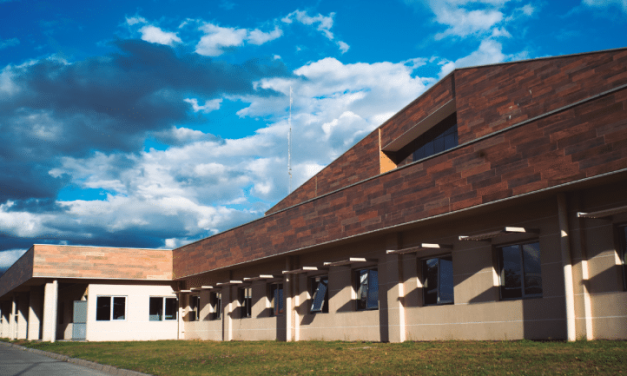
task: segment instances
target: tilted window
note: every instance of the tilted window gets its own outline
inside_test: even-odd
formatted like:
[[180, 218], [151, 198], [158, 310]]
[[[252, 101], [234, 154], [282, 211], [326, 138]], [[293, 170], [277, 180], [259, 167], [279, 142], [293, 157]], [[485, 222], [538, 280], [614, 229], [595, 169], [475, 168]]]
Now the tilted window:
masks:
[[150, 297], [149, 302], [149, 321], [177, 320], [178, 303], [176, 298], [158, 297]]
[[96, 320], [101, 321], [121, 320], [125, 320], [126, 306], [126, 297], [116, 296], [98, 296], [96, 302]]
[[196, 295], [192, 295], [190, 298], [190, 304], [189, 321], [198, 321], [199, 319], [200, 307], [200, 297]]
[[311, 285], [312, 303], [311, 307], [310, 312], [314, 313], [318, 312], [327, 313], [329, 312], [328, 295], [328, 276], [317, 276], [311, 278]]
[[211, 310], [209, 319], [212, 320], [219, 320], [221, 317], [222, 308], [221, 299], [221, 293], [219, 292], [214, 292], [210, 293], [210, 304]]
[[499, 248], [500, 267], [500, 278], [501, 282], [500, 291], [502, 299], [516, 299], [542, 296], [542, 283], [541, 270], [540, 247], [538, 242], [524, 244], [517, 244], [505, 246]]
[[379, 288], [378, 283], [378, 273], [377, 269], [365, 269], [363, 270], [357, 270], [355, 273], [356, 281], [357, 285], [355, 286], [357, 294], [356, 299], [356, 309], [359, 310], [379, 309], [378, 292]]
[[458, 145], [458, 138], [457, 123], [450, 124], [451, 121], [447, 122], [443, 122], [429, 131], [419, 138], [419, 143], [416, 149], [413, 153], [413, 160], [416, 161], [444, 151], [452, 148]]
[[240, 318], [250, 318], [252, 311], [252, 288], [247, 286], [246, 288], [242, 288], [238, 290], [239, 295], [240, 309]]
[[284, 314], [284, 305], [283, 286], [281, 283], [271, 284], [271, 316], [278, 316]]
[[452, 304], [454, 301], [454, 290], [453, 275], [452, 256], [444, 256], [422, 260], [423, 292], [424, 305]]

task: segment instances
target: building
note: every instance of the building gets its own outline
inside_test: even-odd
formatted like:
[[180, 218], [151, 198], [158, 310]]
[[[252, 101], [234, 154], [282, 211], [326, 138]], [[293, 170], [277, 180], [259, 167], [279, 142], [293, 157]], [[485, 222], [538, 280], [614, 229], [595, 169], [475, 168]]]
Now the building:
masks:
[[[590, 53], [456, 69], [256, 220], [171, 251], [46, 246], [34, 245], [0, 280], [2, 335], [50, 339], [56, 320], [48, 317], [48, 310], [62, 312], [58, 317], [68, 318], [86, 306], [87, 340], [172, 338], [218, 340], [351, 340], [384, 341], [465, 339], [480, 340], [541, 339], [627, 339], [627, 271], [625, 266], [627, 229], [627, 48]], [[114, 321], [116, 300], [125, 307], [123, 320]], [[57, 338], [70, 338], [65, 325], [57, 325]], [[163, 324], [159, 334], [149, 326]], [[94, 264], [93, 259], [116, 260]]]

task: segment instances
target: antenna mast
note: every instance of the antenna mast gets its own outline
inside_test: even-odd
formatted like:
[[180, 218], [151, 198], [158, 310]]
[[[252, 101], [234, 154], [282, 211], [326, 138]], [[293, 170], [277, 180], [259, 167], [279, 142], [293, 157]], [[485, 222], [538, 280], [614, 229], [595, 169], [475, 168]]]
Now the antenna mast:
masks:
[[289, 183], [288, 194], [291, 193], [292, 189], [292, 173], [291, 162], [292, 140], [292, 129], [291, 122], [292, 100], [292, 88], [290, 85], [289, 115], [288, 122], [289, 126], [288, 141], [288, 169]]

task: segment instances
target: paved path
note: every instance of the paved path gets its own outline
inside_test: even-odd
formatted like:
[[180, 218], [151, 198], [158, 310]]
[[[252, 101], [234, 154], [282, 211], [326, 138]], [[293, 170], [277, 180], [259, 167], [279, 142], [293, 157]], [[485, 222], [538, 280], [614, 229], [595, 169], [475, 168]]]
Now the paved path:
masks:
[[17, 348], [4, 345], [0, 345], [0, 376], [84, 376], [98, 376], [105, 375], [110, 376], [110, 374], [66, 362], [54, 359]]

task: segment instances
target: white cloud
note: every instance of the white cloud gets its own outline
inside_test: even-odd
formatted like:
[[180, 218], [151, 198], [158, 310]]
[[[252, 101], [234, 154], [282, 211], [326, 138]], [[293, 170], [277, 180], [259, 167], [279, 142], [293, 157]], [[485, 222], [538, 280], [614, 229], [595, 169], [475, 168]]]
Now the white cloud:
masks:
[[[332, 25], [333, 27], [335, 13], [331, 12], [327, 17], [320, 14], [313, 16], [308, 15], [306, 11], [295, 10], [280, 20], [287, 24], [292, 24], [293, 20], [299, 22], [305, 25], [311, 25], [316, 26], [316, 29], [322, 33], [326, 38], [332, 41], [336, 38], [331, 31]], [[342, 41], [338, 41], [336, 42], [342, 53], [347, 52], [349, 48], [348, 44]]]
[[200, 112], [207, 113], [216, 110], [220, 108], [222, 102], [222, 98], [219, 98], [211, 100], [207, 100], [203, 106], [198, 105], [198, 102], [196, 98], [185, 98], [184, 101], [191, 104], [194, 112]]
[[524, 55], [507, 55], [502, 52], [502, 44], [492, 39], [484, 39], [481, 43], [478, 49], [467, 56], [461, 58], [453, 62], [443, 62], [439, 77], [443, 77], [455, 69], [465, 67], [498, 63], [517, 58]]
[[582, 3], [588, 6], [595, 7], [608, 7], [613, 5], [617, 6], [627, 13], [627, 0], [583, 0]]
[[14, 264], [27, 250], [19, 249], [12, 249], [10, 250], [0, 251], [0, 275], [10, 268], [10, 266]]
[[131, 26], [134, 25], [138, 24], [142, 24], [147, 23], [146, 19], [142, 17], [138, 16], [134, 16], [136, 17], [126, 17], [126, 23]]
[[290, 79], [271, 78], [259, 81], [256, 87], [277, 90], [287, 96], [243, 96], [237, 99], [249, 104], [239, 115], [268, 118], [268, 125], [247, 137], [223, 140], [189, 128], [171, 128], [167, 137], [181, 139], [180, 145], [170, 144], [169, 149], [125, 154], [96, 152], [88, 158], [62, 158], [60, 167], [49, 171], [52, 176], [70, 175], [73, 183], [82, 188], [101, 188], [109, 192], [106, 199], [90, 201], [77, 200], [59, 202], [68, 211], [41, 220], [40, 226], [89, 229], [75, 236], [93, 236], [99, 231], [109, 232], [138, 230], [163, 234], [168, 249], [262, 216], [269, 206], [287, 194], [287, 111], [289, 87], [294, 89], [293, 118], [293, 189], [304, 182], [405, 105], [420, 95], [433, 80], [414, 76], [415, 69], [425, 64], [424, 58], [398, 62], [344, 64], [334, 58], [325, 58], [294, 70], [295, 77]]
[[234, 28], [222, 27], [209, 23], [207, 23], [199, 28], [205, 33], [196, 46], [196, 53], [207, 56], [220, 56], [226, 48], [242, 46], [246, 42], [257, 45], [263, 44], [267, 42], [282, 37], [283, 31], [277, 27], [272, 31], [267, 33], [263, 32], [258, 29], [250, 30], [242, 28]]
[[172, 45], [176, 42], [177, 43], [182, 43], [181, 39], [178, 37], [176, 33], [170, 32], [166, 32], [155, 26], [151, 25], [146, 25], [139, 29], [139, 32], [142, 34], [141, 39], [151, 43], [154, 43], [166, 45]]
[[13, 39], [4, 40], [0, 40], [0, 49], [2, 49], [13, 46], [19, 45], [20, 42], [18, 38], [11, 38]]

